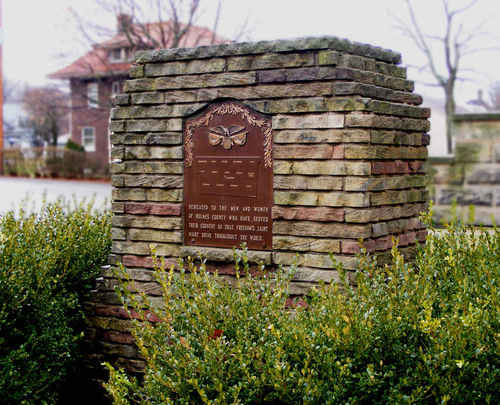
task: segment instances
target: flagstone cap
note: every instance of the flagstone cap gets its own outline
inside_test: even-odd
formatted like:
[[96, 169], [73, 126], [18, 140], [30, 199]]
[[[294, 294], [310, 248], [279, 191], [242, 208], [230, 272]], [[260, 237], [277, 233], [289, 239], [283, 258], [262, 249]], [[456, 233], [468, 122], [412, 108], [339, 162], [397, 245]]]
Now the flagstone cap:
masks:
[[218, 56], [247, 55], [269, 53], [277, 53], [295, 51], [318, 50], [334, 50], [360, 56], [372, 58], [384, 62], [395, 64], [401, 64], [401, 54], [397, 52], [379, 47], [355, 42], [349, 40], [331, 36], [326, 36], [322, 37], [313, 37], [268, 41], [235, 43], [207, 46], [201, 46], [194, 48], [174, 48], [149, 51], [138, 51], [135, 58], [136, 63], [163, 62], [175, 60], [182, 60], [208, 58]]

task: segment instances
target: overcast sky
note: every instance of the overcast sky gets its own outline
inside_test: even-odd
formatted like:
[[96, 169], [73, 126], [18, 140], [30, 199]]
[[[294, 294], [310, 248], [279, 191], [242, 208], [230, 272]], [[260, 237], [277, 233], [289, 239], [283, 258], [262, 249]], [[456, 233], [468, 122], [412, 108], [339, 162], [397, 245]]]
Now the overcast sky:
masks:
[[[252, 29], [251, 39], [255, 40], [313, 36], [332, 35], [396, 50], [403, 54], [403, 63], [407, 65], [422, 65], [423, 58], [410, 41], [395, 29], [394, 16], [407, 18], [404, 0], [296, 0], [225, 0], [223, 14], [220, 25], [221, 34], [231, 37], [245, 18], [249, 16]], [[93, 0], [3, 0], [4, 50], [4, 71], [7, 78], [36, 85], [45, 83], [47, 74], [58, 69], [88, 49], [77, 28], [77, 24], [69, 11], [70, 7], [86, 17], [114, 28], [114, 20], [96, 9]], [[466, 64], [477, 72], [467, 73], [474, 81], [458, 85], [457, 98], [462, 104], [474, 97], [479, 86], [486, 89], [491, 81], [500, 80], [500, 50], [473, 56]], [[500, 45], [500, 25], [498, 21], [500, 14], [500, 0], [479, 0], [478, 5], [468, 12], [464, 25], [474, 27], [488, 19], [483, 26], [492, 35], [484, 38], [483, 46]], [[425, 31], [438, 34], [444, 23], [439, 0], [417, 0], [419, 16]], [[204, 0], [206, 11], [198, 23], [210, 27], [213, 13], [217, 0]], [[440, 96], [442, 92], [418, 85], [417, 90], [425, 95]], [[419, 81], [426, 79], [416, 70], [411, 70], [410, 78]], [[450, 0], [451, 5], [467, 4], [469, 0]]]

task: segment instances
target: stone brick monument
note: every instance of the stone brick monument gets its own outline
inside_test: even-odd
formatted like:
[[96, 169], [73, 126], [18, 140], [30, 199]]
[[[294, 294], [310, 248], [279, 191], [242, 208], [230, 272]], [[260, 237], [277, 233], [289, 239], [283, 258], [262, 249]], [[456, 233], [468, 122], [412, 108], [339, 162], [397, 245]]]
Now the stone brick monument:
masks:
[[[116, 97], [116, 106], [111, 112], [113, 191], [113, 243], [111, 264], [123, 263], [139, 289], [153, 296], [159, 293], [151, 277], [151, 246], [170, 265], [177, 265], [179, 257], [205, 255], [209, 268], [218, 269], [220, 275], [229, 279], [234, 275], [232, 248], [246, 242], [251, 263], [262, 263], [269, 269], [298, 262], [299, 266], [291, 290], [291, 294], [303, 294], [318, 281], [335, 282], [338, 277], [329, 252], [348, 270], [355, 270], [360, 238], [368, 251], [386, 261], [394, 236], [404, 253], [410, 255], [416, 243], [425, 239], [426, 232], [418, 218], [427, 201], [423, 166], [426, 161], [430, 110], [419, 107], [423, 98], [413, 93], [414, 83], [407, 80], [405, 68], [399, 66], [401, 56], [391, 51], [329, 37], [142, 52], [138, 55], [122, 94]], [[142, 365], [127, 331], [129, 322], [114, 293], [112, 273], [107, 272], [92, 305], [92, 324], [97, 350], [114, 356], [117, 363], [132, 370], [140, 369]]]

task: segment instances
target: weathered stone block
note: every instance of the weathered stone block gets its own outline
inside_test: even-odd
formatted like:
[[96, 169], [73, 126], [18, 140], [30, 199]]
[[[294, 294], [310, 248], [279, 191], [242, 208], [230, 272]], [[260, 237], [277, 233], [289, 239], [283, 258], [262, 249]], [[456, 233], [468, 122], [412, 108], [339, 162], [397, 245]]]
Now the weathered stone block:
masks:
[[[117, 167], [122, 173], [133, 174], [139, 174], [143, 173], [152, 174], [183, 174], [183, 162], [166, 162], [156, 161], [154, 162], [126, 162], [122, 165], [118, 165]], [[116, 170], [115, 173], [119, 173]]]
[[176, 244], [168, 244], [149, 242], [141, 242], [119, 241], [113, 241], [112, 252], [118, 254], [141, 255], [152, 255], [154, 251], [154, 253], [160, 256], [175, 256], [179, 255], [180, 251], [180, 246]]
[[331, 239], [306, 238], [302, 237], [290, 236], [277, 235], [273, 237], [273, 246], [274, 250], [284, 250], [304, 252], [304, 251], [323, 252], [327, 252], [340, 253], [340, 244], [339, 240]]
[[195, 60], [184, 62], [171, 62], [167, 63], [145, 64], [145, 71], [147, 76], [165, 76], [182, 75], [208, 73], [221, 72], [225, 70], [225, 60], [221, 58], [213, 58], [215, 59]]
[[159, 242], [163, 242], [182, 243], [182, 233], [178, 231], [163, 231], [148, 229], [129, 229], [128, 232], [129, 239], [133, 241], [142, 241], [149, 242], [147, 241]]
[[305, 128], [309, 129], [320, 128], [342, 128], [344, 125], [344, 115], [338, 113], [328, 112], [330, 113], [318, 114], [292, 115], [283, 115], [279, 114], [273, 117], [273, 129], [301, 129]]
[[273, 234], [304, 236], [312, 236], [330, 238], [367, 238], [371, 236], [371, 229], [370, 225], [356, 225], [336, 223], [320, 223], [309, 221], [274, 221], [273, 226]]
[[344, 154], [344, 145], [337, 145], [324, 144], [320, 145], [275, 145], [274, 150], [274, 159], [286, 159], [292, 156], [298, 159], [342, 159]]
[[254, 84], [256, 81], [256, 72], [235, 73], [231, 72], [229, 73], [209, 74], [166, 77], [160, 77], [153, 80], [154, 87], [159, 90], [184, 89], [210, 87], [235, 86], [240, 86]]
[[163, 93], [155, 92], [145, 92], [141, 93], [130, 94], [132, 104], [159, 104], [164, 103], [164, 95]]
[[341, 177], [323, 176], [297, 176], [299, 175], [291, 176], [282, 176], [276, 175], [274, 178], [274, 189], [277, 190], [281, 189], [290, 190], [341, 190], [343, 187], [343, 180]]
[[314, 64], [314, 55], [311, 53], [297, 53], [295, 54], [269, 54], [246, 56], [240, 56], [228, 58], [228, 71], [251, 70], [289, 67], [310, 66]]
[[171, 202], [181, 202], [183, 197], [183, 190], [179, 189], [170, 190], [166, 189], [147, 189], [146, 192], [146, 197], [148, 201]]
[[124, 205], [124, 212], [128, 214], [141, 214], [173, 216], [181, 216], [182, 208], [181, 204], [169, 204], [147, 203], [128, 203]]
[[310, 208], [312, 207], [296, 207], [274, 206], [273, 209], [273, 219], [302, 220], [336, 222], [343, 222], [344, 218], [344, 209], [340, 208], [320, 207]]
[[129, 228], [138, 228], [161, 229], [169, 230], [182, 228], [182, 219], [175, 217], [144, 216], [133, 216], [135, 215], [118, 216], [114, 215], [112, 219], [112, 225], [116, 227]]

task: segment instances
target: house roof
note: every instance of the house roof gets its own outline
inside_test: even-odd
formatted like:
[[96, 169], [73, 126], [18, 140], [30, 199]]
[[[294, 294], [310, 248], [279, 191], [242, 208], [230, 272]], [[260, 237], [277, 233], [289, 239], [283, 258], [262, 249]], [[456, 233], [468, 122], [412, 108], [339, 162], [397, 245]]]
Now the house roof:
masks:
[[[111, 49], [122, 48], [128, 48], [130, 43], [125, 33], [119, 32], [111, 38], [98, 44], [94, 45], [93, 49], [70, 64], [59, 70], [48, 75], [49, 78], [56, 79], [87, 78], [122, 75], [126, 74], [132, 65], [132, 61], [120, 62], [110, 62], [108, 54]], [[133, 24], [134, 31], [140, 41], [144, 43], [146, 48], [153, 49], [154, 47], [150, 38], [160, 43], [164, 43], [168, 49], [168, 44], [172, 42], [171, 38], [163, 38], [162, 34], [170, 32], [173, 22], [170, 20], [165, 22], [142, 24]], [[206, 45], [226, 43], [231, 42], [216, 35], [208, 28], [196, 26], [192, 26], [179, 43], [179, 47], [184, 48], [189, 48]]]

